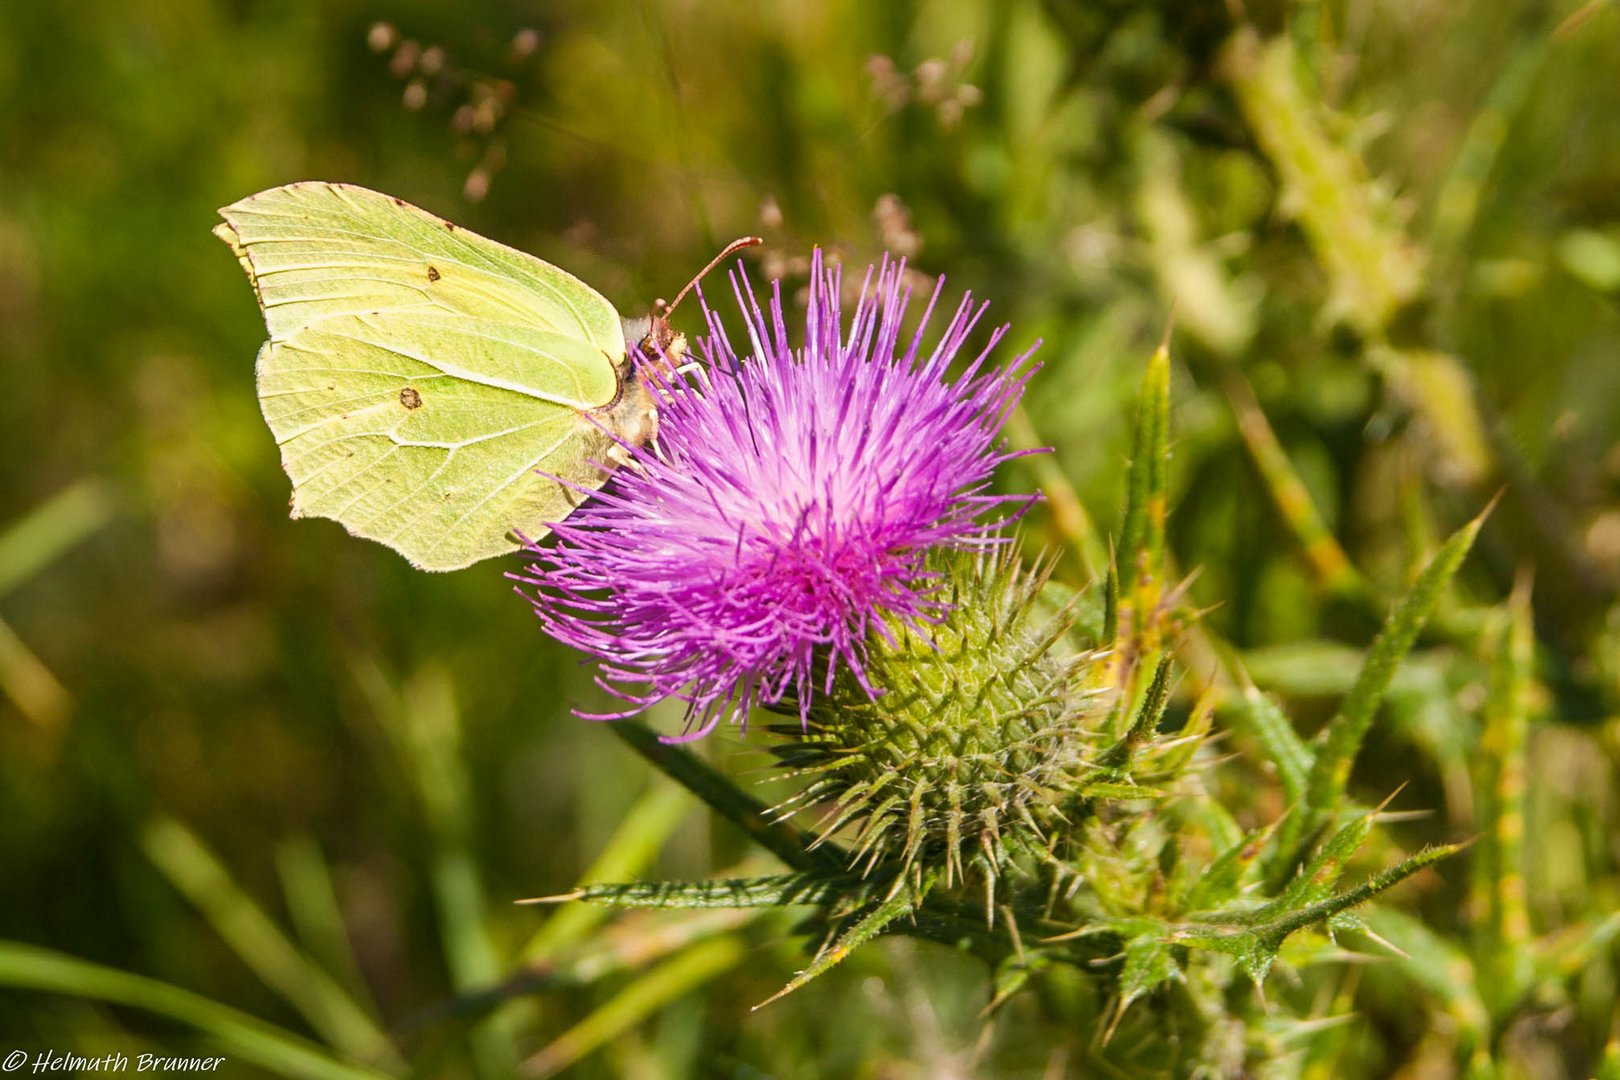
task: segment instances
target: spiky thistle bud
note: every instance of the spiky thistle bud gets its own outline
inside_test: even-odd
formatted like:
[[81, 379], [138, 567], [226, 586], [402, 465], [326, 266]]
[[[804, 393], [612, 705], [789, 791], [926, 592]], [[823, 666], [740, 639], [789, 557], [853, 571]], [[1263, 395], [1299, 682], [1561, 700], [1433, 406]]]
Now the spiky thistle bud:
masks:
[[891, 620], [869, 639], [865, 686], [845, 675], [811, 705], [803, 731], [797, 722], [773, 728], [785, 740], [771, 750], [784, 765], [810, 781], [778, 810], [826, 806], [817, 828], [825, 838], [851, 828], [854, 859], [867, 874], [882, 869], [913, 880], [934, 869], [948, 886], [970, 868], [985, 878], [988, 888], [1019, 855], [1050, 849], [1056, 817], [1081, 786], [1107, 697], [1088, 680], [1099, 655], [1069, 640], [1076, 619], [1072, 604], [1056, 610], [1041, 601], [1048, 570], [1022, 570], [1015, 551], [1003, 548], [991, 552], [935, 554], [930, 561], [944, 606], [936, 622], [920, 624]]

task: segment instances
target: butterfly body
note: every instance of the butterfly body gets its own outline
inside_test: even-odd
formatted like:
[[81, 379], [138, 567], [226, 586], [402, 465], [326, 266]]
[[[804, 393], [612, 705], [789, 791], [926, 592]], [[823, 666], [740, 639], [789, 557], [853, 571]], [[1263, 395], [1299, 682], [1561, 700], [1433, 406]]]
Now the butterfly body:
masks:
[[521, 536], [536, 540], [606, 479], [628, 446], [650, 441], [657, 429], [656, 400], [628, 357], [624, 324], [611, 304], [587, 285], [552, 265], [456, 226], [400, 199], [351, 185], [305, 182], [264, 191], [223, 209], [218, 234], [233, 248], [256, 290], [269, 335], [256, 363], [259, 399], [293, 486], [292, 515], [333, 518], [352, 533], [388, 544], [422, 569], [451, 570], [519, 547]]

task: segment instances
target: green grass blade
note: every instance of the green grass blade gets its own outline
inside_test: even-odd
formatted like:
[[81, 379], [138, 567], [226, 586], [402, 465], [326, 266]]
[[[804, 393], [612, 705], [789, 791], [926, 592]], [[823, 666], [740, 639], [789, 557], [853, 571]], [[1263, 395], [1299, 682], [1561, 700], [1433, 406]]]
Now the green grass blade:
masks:
[[823, 843], [809, 851], [815, 839], [786, 821], [771, 821], [767, 805], [742, 790], [728, 778], [688, 751], [659, 741], [658, 736], [644, 725], [632, 720], [618, 720], [606, 726], [635, 751], [694, 794], [716, 812], [743, 830], [750, 838], [794, 869], [842, 872], [848, 864], [848, 855], [832, 843]]
[[[417, 799], [432, 845], [430, 865], [431, 882], [447, 968], [454, 990], [463, 991], [490, 984], [502, 976], [503, 968], [488, 925], [488, 904], [470, 841], [475, 826], [461, 740], [461, 720], [450, 675], [441, 667], [429, 664], [416, 674], [397, 695], [376, 668], [362, 669], [363, 684], [388, 735], [392, 738]], [[492, 1017], [476, 1026], [468, 1035], [480, 1074], [490, 1077], [511, 1075], [518, 1057], [508, 1017]]]
[[1487, 507], [1480, 515], [1456, 532], [1443, 546], [1388, 617], [1339, 712], [1318, 735], [1306, 799], [1309, 815], [1297, 816], [1298, 830], [1307, 832], [1331, 813], [1342, 797], [1352, 767], [1367, 732], [1395, 672], [1470, 549], [1491, 507]]
[[1485, 192], [1507, 138], [1509, 128], [1524, 107], [1551, 50], [1552, 34], [1530, 33], [1519, 38], [1513, 52], [1498, 75], [1482, 107], [1471, 120], [1437, 196], [1428, 243], [1438, 271], [1434, 280], [1447, 282], [1459, 280], [1452, 270], [1462, 259], [1467, 240], [1472, 233]]
[[105, 524], [112, 515], [112, 498], [102, 482], [95, 479], [83, 479], [55, 495], [0, 533], [0, 598], [34, 576], [45, 566]]
[[1368, 588], [1321, 515], [1306, 486], [1284, 450], [1245, 376], [1233, 369], [1225, 381], [1225, 394], [1236, 418], [1239, 433], [1282, 520], [1294, 536], [1316, 581], [1330, 591], [1347, 594], [1366, 593]]
[[[655, 777], [651, 788], [638, 799], [581, 880], [581, 887], [587, 889], [599, 883], [620, 881], [640, 875], [654, 859], [690, 807], [690, 795], [686, 790], [660, 777]], [[531, 959], [550, 955], [584, 938], [608, 916], [606, 911], [586, 905], [571, 905], [559, 909], [530, 939], [523, 951], [524, 956]]]
[[746, 954], [745, 944], [734, 934], [701, 942], [637, 979], [571, 1029], [524, 1062], [524, 1075], [540, 1077], [551, 1076], [569, 1067], [616, 1038], [653, 1013], [736, 965]]
[[[1092, 519], [1070, 479], [1050, 452], [1030, 454], [1020, 460], [1031, 470], [1041, 492], [1051, 528], [1076, 557], [1082, 580], [1094, 578], [1096, 567], [1106, 563], [1106, 552]], [[1012, 449], [1023, 451], [1042, 449], [1047, 446], [1021, 404], [1009, 415], [1007, 429]]]
[[349, 1056], [397, 1068], [404, 1064], [382, 1030], [337, 983], [291, 943], [259, 906], [237, 885], [219, 859], [190, 829], [173, 819], [161, 816], [151, 819], [140, 832], [141, 845], [150, 860], [203, 915], [232, 950], [257, 977], [296, 1009], [322, 1037]]
[[26, 717], [39, 727], [48, 731], [58, 730], [73, 708], [73, 698], [46, 665], [28, 647], [4, 620], [0, 620], [0, 687]]
[[51, 950], [14, 942], [0, 942], [0, 986], [79, 997], [139, 1009], [189, 1025], [206, 1034], [237, 1064], [248, 1064], [276, 1075], [311, 1080], [372, 1080], [404, 1072], [381, 1072], [341, 1061], [319, 1046], [247, 1014], [171, 984], [110, 968]]
[[1369, 928], [1401, 953], [1388, 960], [1435, 1000], [1459, 1033], [1460, 1048], [1464, 1053], [1489, 1038], [1492, 1026], [1490, 1014], [1480, 994], [1475, 968], [1467, 954], [1453, 942], [1412, 914], [1389, 907], [1369, 912], [1367, 918]]
[[371, 1012], [375, 1011], [346, 927], [327, 860], [314, 838], [306, 834], [282, 842], [276, 849], [276, 864], [291, 921], [302, 945], [360, 1002], [365, 1003]]

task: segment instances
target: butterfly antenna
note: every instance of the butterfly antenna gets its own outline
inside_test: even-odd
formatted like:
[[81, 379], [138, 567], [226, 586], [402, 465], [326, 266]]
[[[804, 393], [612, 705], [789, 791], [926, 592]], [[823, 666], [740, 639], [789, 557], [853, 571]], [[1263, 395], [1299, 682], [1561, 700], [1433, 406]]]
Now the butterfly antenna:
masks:
[[667, 318], [679, 304], [697, 285], [703, 278], [722, 262], [736, 252], [751, 247], [761, 245], [763, 241], [762, 237], [748, 236], [732, 241], [703, 268], [677, 295], [673, 302], [666, 303], [660, 299], [655, 305], [660, 316]]

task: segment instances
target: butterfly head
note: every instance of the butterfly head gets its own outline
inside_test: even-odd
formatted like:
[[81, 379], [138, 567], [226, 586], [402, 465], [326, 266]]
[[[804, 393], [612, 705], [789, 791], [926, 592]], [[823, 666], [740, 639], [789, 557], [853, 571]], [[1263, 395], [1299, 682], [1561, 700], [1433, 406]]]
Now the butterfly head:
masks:
[[[671, 326], [670, 317], [675, 309], [709, 271], [738, 250], [763, 243], [759, 237], [745, 237], [731, 243], [682, 289], [673, 302], [657, 299], [649, 316], [622, 320], [625, 340], [636, 344], [634, 351], [658, 366], [665, 378], [673, 378], [688, 351], [686, 337]], [[625, 443], [634, 446], [644, 445], [657, 435], [658, 423], [658, 396], [647, 374], [636, 371], [632, 356], [628, 353], [616, 365], [619, 387], [616, 399], [601, 411], [605, 426]]]

